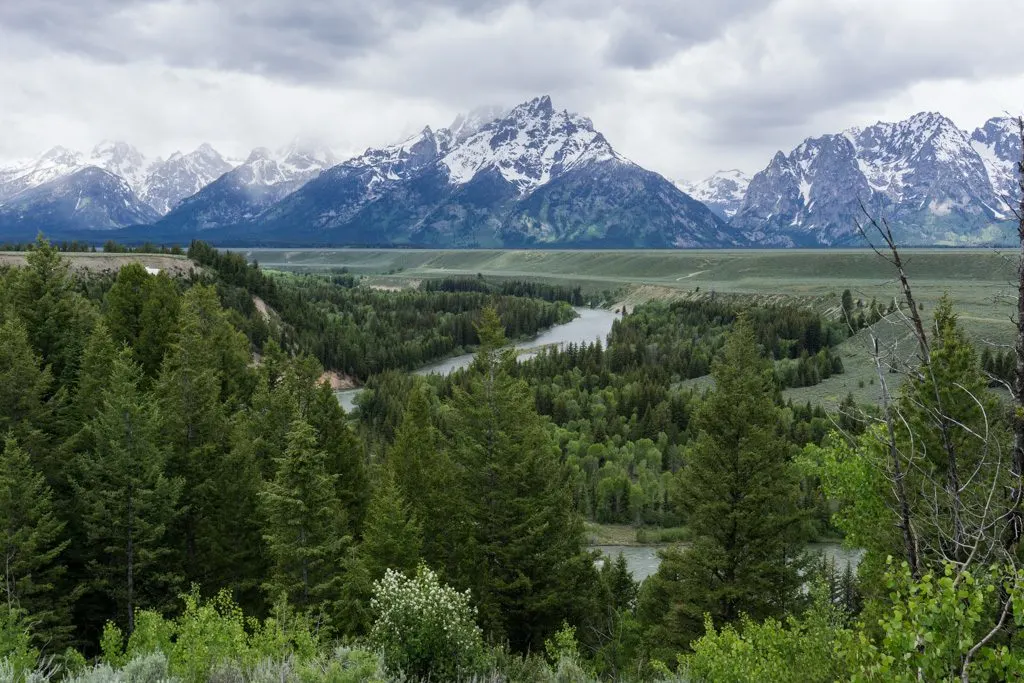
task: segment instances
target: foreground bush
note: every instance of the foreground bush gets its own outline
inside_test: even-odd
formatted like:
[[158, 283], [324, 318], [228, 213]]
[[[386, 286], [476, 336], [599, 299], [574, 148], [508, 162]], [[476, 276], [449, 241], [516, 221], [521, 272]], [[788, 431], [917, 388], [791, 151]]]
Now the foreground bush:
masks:
[[485, 663], [482, 633], [474, 621], [475, 609], [471, 606], [468, 592], [461, 593], [439, 582], [435, 573], [422, 564], [413, 579], [389, 569], [381, 580], [375, 583], [371, 607], [376, 617], [370, 635], [370, 642], [380, 650], [389, 672], [433, 680], [454, 680], [470, 676], [481, 670]]
[[693, 654], [678, 657], [680, 671], [686, 681], [789, 683], [796, 671], [808, 683], [843, 680], [916, 682], [921, 681], [1003, 681], [1024, 679], [1024, 652], [1009, 639], [1005, 627], [1005, 614], [1024, 614], [1024, 570], [1009, 568], [957, 572], [953, 565], [946, 565], [942, 572], [929, 572], [915, 581], [905, 563], [899, 567], [890, 565], [885, 578], [891, 601], [875, 624], [857, 623], [848, 626], [836, 608], [820, 601], [801, 619], [791, 617], [784, 623], [771, 619], [759, 624], [748, 620], [716, 630], [708, 621], [706, 635], [693, 643]]

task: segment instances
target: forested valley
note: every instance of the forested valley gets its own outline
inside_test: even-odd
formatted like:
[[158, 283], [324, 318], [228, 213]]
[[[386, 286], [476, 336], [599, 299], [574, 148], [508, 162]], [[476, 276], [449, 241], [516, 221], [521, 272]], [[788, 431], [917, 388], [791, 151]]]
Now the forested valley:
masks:
[[[519, 359], [508, 343], [575, 317], [573, 306], [610, 302], [610, 295], [535, 282], [450, 277], [400, 291], [374, 290], [352, 274], [275, 273], [197, 241], [187, 251], [196, 268], [177, 278], [128, 262], [113, 274], [72, 271], [66, 251], [41, 239], [26, 249], [26, 266], [0, 269], [0, 543], [4, 557], [0, 628], [0, 681], [49, 681], [824, 681], [1017, 680], [1024, 676], [1024, 575], [1015, 567], [1020, 555], [1024, 430], [1018, 407], [996, 391], [1018, 372], [1006, 351], [974, 348], [947, 297], [924, 323], [904, 278], [891, 307], [856, 304], [846, 292], [830, 316], [804, 305], [707, 295], [639, 305], [616, 320], [607, 342], [546, 348]], [[835, 410], [783, 400], [782, 389], [813, 385], [845, 369], [835, 346], [886, 315], [908, 320], [917, 353], [913, 366], [878, 357], [880, 405], [856, 405], [851, 397]], [[588, 548], [587, 524], [624, 524], [685, 542], [665, 545], [657, 573], [637, 584], [623, 557], [607, 558]], [[816, 558], [806, 544], [823, 536], [840, 536], [864, 553], [856, 572]], [[323, 372], [336, 372], [363, 387], [352, 415], [343, 410]], [[446, 376], [409, 373], [425, 363], [472, 350], [473, 365]]]

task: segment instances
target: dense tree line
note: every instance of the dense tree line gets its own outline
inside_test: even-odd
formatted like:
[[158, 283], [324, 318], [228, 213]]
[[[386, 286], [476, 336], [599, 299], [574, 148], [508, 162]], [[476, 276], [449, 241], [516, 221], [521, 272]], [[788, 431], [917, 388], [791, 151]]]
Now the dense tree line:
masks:
[[513, 339], [528, 338], [553, 325], [569, 321], [575, 314], [565, 301], [549, 302], [516, 294], [469, 291], [387, 292], [359, 286], [352, 275], [267, 274], [239, 254], [220, 252], [201, 242], [192, 242], [188, 255], [214, 272], [225, 303], [251, 321], [251, 329], [258, 335], [262, 324], [254, 318], [253, 295], [260, 297], [280, 318], [279, 341], [284, 348], [314, 355], [328, 369], [336, 370], [361, 380], [389, 369], [413, 369], [431, 361], [475, 348], [480, 342], [475, 326], [484, 307], [493, 307], [499, 312], [507, 335]]
[[[671, 527], [686, 524], [686, 515], [671, 494], [693, 435], [691, 416], [704, 399], [702, 392], [675, 386], [669, 382], [706, 376], [737, 317], [735, 304], [697, 301], [666, 305], [654, 302], [640, 306], [632, 313], [614, 323], [607, 347], [600, 343], [547, 348], [509, 370], [528, 383], [536, 411], [550, 418], [563, 457], [569, 467], [575, 504], [588, 519], [603, 523], [622, 523]], [[406, 398], [416, 385], [414, 378], [392, 371], [372, 378], [357, 400], [367, 439], [393, 439]], [[801, 338], [835, 341], [840, 332], [804, 310], [788, 315], [773, 307], [768, 314], [750, 312], [746, 319], [771, 342], [758, 348], [788, 349], [802, 344]], [[784, 405], [776, 395], [786, 436], [795, 452], [808, 442], [820, 443], [829, 431], [830, 419], [821, 407]], [[775, 374], [775, 388], [811, 383], [801, 373], [811, 366], [816, 382], [830, 373], [834, 363], [841, 363], [825, 346], [814, 355], [780, 361]], [[820, 531], [829, 530], [828, 510], [812, 482], [806, 482], [805, 506], [812, 509]], [[461, 380], [458, 373], [446, 380], [431, 379], [439, 396], [448, 396]], [[774, 338], [780, 329], [795, 335], [796, 340]], [[824, 359], [828, 368], [820, 371], [810, 364]]]
[[[824, 351], [831, 355], [830, 349], [847, 337], [844, 325], [825, 320], [814, 310], [793, 306], [751, 306], [745, 302], [705, 298], [667, 303], [652, 302], [639, 307], [615, 323], [608, 352], [611, 370], [619, 372], [642, 368], [661, 382], [676, 382], [709, 374], [712, 360], [723, 346], [726, 334], [742, 311], [746, 313], [754, 329], [757, 342], [775, 360], [789, 359], [797, 361], [797, 367], [813, 363], [809, 359]], [[840, 368], [829, 359], [828, 365], [832, 373]], [[806, 376], [811, 373], [807, 370], [800, 373]]]
[[520, 296], [551, 301], [564, 301], [575, 306], [596, 304], [594, 297], [586, 298], [581, 286], [568, 287], [532, 281], [516, 280], [489, 280], [478, 274], [476, 278], [462, 277], [454, 277], [424, 280], [420, 287], [421, 291], [474, 292], [495, 293], [510, 296]]
[[1012, 349], [998, 349], [994, 350], [986, 345], [982, 350], [980, 357], [981, 370], [988, 375], [991, 386], [1008, 386], [1012, 384], [1016, 367], [1016, 351]]
[[184, 255], [185, 251], [180, 246], [176, 245], [167, 246], [148, 242], [132, 246], [118, 243], [112, 240], [108, 240], [104, 242], [102, 249], [104, 253], [120, 253], [153, 254]]
[[[165, 254], [172, 255], [184, 255], [185, 251], [178, 245], [166, 246], [148, 242], [133, 246], [121, 244], [112, 240], [106, 240], [102, 246], [102, 252], [107, 253]], [[51, 244], [52, 248], [63, 253], [97, 253], [96, 244], [89, 242], [77, 240], [62, 240]], [[19, 242], [15, 243], [3, 242], [0, 246], [0, 251], [29, 251], [36, 245], [32, 242]]]
[[323, 635], [367, 634], [370, 590], [387, 568], [411, 572], [423, 560], [459, 589], [471, 589], [486, 635], [519, 651], [538, 647], [566, 620], [579, 623], [598, 597], [600, 582], [592, 554], [583, 549], [582, 522], [563, 483], [567, 475], [545, 421], [533, 409], [525, 383], [510, 375], [503, 327], [494, 309], [485, 309], [477, 333], [483, 344], [473, 374], [443, 405], [444, 423], [410, 400], [391, 451], [370, 457], [327, 384], [316, 384], [322, 368], [312, 356], [287, 354], [271, 339], [258, 350], [233, 323], [213, 286], [148, 274], [137, 264], [125, 264], [100, 301], [80, 295], [65, 260], [44, 241], [28, 253], [28, 267], [3, 271], [0, 289], [7, 304], [0, 315], [0, 421], [5, 438], [0, 464], [0, 495], [6, 555], [3, 604], [12, 618], [30, 624], [35, 645], [54, 655], [69, 644], [93, 653], [108, 621], [130, 636], [138, 627], [140, 610], [173, 613], [180, 593], [195, 584], [204, 596], [225, 588], [250, 615], [266, 616], [277, 600], [319, 622]]
[[[63, 240], [58, 242], [53, 242], [52, 247], [58, 251], [66, 253], [71, 252], [95, 252], [96, 248], [94, 244], [76, 240], [67, 241]], [[35, 244], [31, 242], [5, 242], [0, 243], [0, 251], [17, 251], [22, 252], [30, 250]]]

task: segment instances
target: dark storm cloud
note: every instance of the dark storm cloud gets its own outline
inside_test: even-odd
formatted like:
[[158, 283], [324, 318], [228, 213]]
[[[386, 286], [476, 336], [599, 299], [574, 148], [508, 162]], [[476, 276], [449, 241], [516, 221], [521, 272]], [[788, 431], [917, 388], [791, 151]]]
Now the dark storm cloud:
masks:
[[932, 5], [932, 15], [917, 11], [925, 7], [893, 5], [890, 12], [872, 12], [868, 6], [846, 11], [826, 2], [811, 7], [803, 3], [783, 2], [751, 24], [760, 24], [761, 32], [751, 25], [738, 32], [737, 40], [723, 42], [715, 56], [723, 62], [708, 61], [707, 68], [714, 71], [720, 66], [733, 75], [719, 80], [714, 86], [697, 91], [681, 87], [678, 99], [685, 107], [711, 113], [705, 133], [711, 142], [766, 143], [781, 139], [780, 131], [803, 130], [806, 135], [823, 133], [808, 129], [809, 123], [828, 111], [838, 112], [861, 103], [877, 102], [904, 92], [918, 83], [955, 80], [980, 80], [1021, 73], [1016, 36], [1021, 26], [1020, 20], [1008, 21], [995, 11], [986, 14], [986, 5], [995, 10], [995, 2], [979, 0], [974, 12], [966, 12], [952, 3]]
[[315, 81], [340, 73], [346, 60], [368, 53], [384, 42], [395, 30], [413, 30], [430, 16], [444, 11], [481, 20], [509, 3], [503, 1], [437, 0], [318, 0], [299, 2], [272, 0], [46, 0], [19, 2], [0, 2], [0, 31], [11, 31], [29, 37], [48, 48], [114, 63], [157, 59], [171, 66], [214, 68], [273, 75], [296, 81]]
[[607, 55], [611, 64], [640, 69], [644, 69], [680, 51], [718, 37], [725, 28], [737, 20], [755, 13], [770, 5], [773, 0], [719, 0], [715, 2], [692, 3], [657, 0], [640, 0], [624, 7], [629, 7], [613, 25]]
[[909, 114], [922, 108], [944, 111], [968, 125], [1016, 105], [1024, 75], [1017, 53], [1024, 24], [1007, 0], [587, 0], [0, 0], [0, 91], [8, 94], [0, 111], [0, 126], [12, 133], [0, 140], [0, 159], [60, 143], [92, 146], [97, 137], [129, 135], [140, 146], [194, 145], [206, 139], [237, 141], [240, 152], [301, 126], [333, 136], [347, 150], [388, 142], [425, 124], [444, 125], [456, 114], [482, 104], [512, 105], [543, 93], [551, 93], [556, 105], [588, 114], [624, 155], [673, 177], [726, 167], [757, 168], [779, 148], [787, 149], [804, 137]]
[[[115, 63], [155, 59], [172, 66], [226, 69], [276, 76], [299, 82], [345, 77], [347, 61], [369, 54], [387, 44], [397, 31], [412, 32], [430, 20], [448, 15], [486, 24], [502, 12], [522, 6], [541, 18], [600, 23], [607, 42], [604, 58], [610, 65], [644, 68], [693, 44], [713, 38], [731, 21], [767, 5], [769, 0], [720, 0], [716, 2], [668, 0], [638, 0], [625, 4], [609, 0], [334, 0], [287, 2], [277, 0], [41, 0], [33, 2], [0, 2], [0, 29], [20, 33], [51, 49]], [[461, 36], [454, 33], [449, 39], [457, 44]]]
[[172, 66], [211, 68], [284, 76], [297, 81], [320, 79], [335, 72], [340, 61], [365, 52], [385, 38], [393, 22], [386, 2], [317, 2], [298, 4], [270, 0], [44, 0], [37, 2], [0, 3], [0, 28], [28, 36], [47, 48], [109, 62], [157, 60]]

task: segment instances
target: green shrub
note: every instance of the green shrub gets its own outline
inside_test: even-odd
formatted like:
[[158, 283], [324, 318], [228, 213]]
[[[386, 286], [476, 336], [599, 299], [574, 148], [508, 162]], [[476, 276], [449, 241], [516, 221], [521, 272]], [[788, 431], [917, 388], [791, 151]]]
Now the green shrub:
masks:
[[440, 583], [435, 573], [422, 564], [413, 578], [407, 578], [399, 572], [389, 569], [383, 578], [375, 583], [371, 606], [375, 619], [369, 639], [382, 653], [386, 667], [390, 673], [434, 680], [456, 680], [481, 670], [485, 663], [482, 633], [474, 621], [475, 609], [470, 604], [469, 591], [462, 593]]
[[154, 652], [143, 656], [132, 658], [121, 670], [121, 678], [127, 683], [170, 683], [173, 679], [169, 674], [167, 657], [161, 652]]
[[298, 678], [304, 683], [384, 683], [387, 679], [381, 659], [374, 653], [362, 650], [339, 647], [333, 652], [331, 657], [324, 659], [318, 659], [305, 663], [298, 671]]
[[3, 607], [0, 611], [0, 656], [12, 680], [20, 680], [35, 669], [39, 656], [39, 652], [31, 646], [29, 633], [23, 615], [19, 610]]

